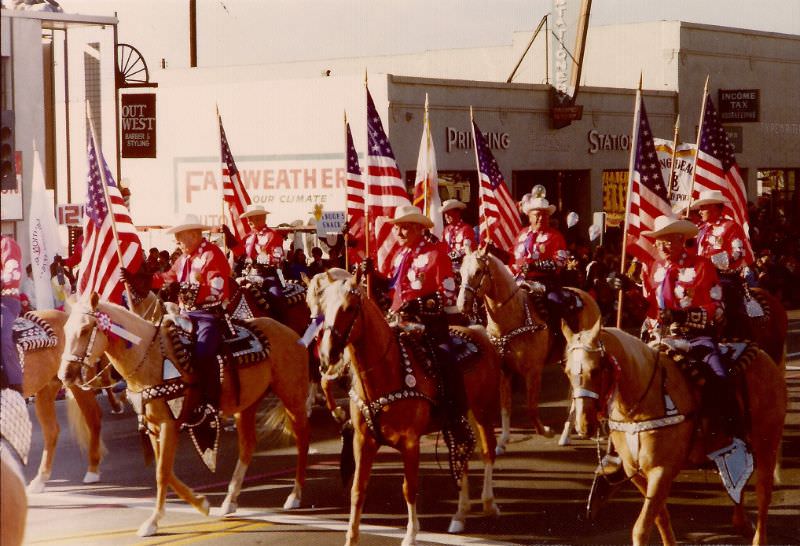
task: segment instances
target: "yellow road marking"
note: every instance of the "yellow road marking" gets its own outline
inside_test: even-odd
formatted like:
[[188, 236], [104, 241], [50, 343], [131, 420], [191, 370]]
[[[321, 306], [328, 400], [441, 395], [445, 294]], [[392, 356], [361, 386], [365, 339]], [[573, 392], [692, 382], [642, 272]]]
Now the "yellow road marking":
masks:
[[[273, 523], [233, 518], [219, 519], [221, 520], [192, 522], [163, 526], [159, 526], [159, 536], [144, 539], [136, 544], [143, 546], [192, 544], [227, 535], [234, 535], [239, 532], [262, 529], [274, 525]], [[100, 540], [105, 538], [120, 537], [135, 534], [136, 529], [123, 529], [98, 533], [90, 533], [54, 539], [50, 538], [36, 541], [29, 541], [28, 544], [62, 544], [78, 542], [82, 543]]]

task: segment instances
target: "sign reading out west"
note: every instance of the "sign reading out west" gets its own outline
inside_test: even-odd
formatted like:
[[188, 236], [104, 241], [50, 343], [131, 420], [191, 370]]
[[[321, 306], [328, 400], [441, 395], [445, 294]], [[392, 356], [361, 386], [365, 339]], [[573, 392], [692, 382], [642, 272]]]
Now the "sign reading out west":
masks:
[[125, 94], [121, 96], [120, 126], [121, 130], [121, 153], [123, 158], [156, 158], [156, 94]]

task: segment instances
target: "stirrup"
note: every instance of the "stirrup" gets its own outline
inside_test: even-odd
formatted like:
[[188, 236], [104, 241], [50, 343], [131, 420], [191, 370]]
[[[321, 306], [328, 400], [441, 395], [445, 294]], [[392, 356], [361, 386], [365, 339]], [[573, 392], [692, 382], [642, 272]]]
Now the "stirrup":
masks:
[[735, 437], [730, 445], [708, 454], [707, 457], [716, 464], [725, 489], [733, 501], [737, 504], [741, 503], [742, 492], [754, 468], [753, 457], [744, 441]]
[[[217, 410], [211, 403], [204, 403], [199, 405], [187, 416], [187, 420], [180, 425], [180, 431], [182, 431], [197, 427], [205, 421], [207, 417], [217, 414]], [[194, 422], [189, 422], [194, 419]]]

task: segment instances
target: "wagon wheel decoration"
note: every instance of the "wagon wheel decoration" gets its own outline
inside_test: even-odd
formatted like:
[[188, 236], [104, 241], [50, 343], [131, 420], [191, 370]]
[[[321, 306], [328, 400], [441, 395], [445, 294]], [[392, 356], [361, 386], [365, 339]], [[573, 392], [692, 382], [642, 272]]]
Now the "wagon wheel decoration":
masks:
[[151, 86], [149, 79], [149, 72], [143, 56], [134, 46], [120, 42], [117, 46], [117, 65], [116, 76], [118, 87]]

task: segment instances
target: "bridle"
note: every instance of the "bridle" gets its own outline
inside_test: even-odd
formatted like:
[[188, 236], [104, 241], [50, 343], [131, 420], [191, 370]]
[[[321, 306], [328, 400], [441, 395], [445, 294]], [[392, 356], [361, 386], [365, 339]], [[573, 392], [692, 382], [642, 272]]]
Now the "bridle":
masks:
[[[494, 279], [489, 264], [489, 258], [486, 254], [476, 257], [480, 265], [472, 279], [477, 281], [474, 288], [471, 283], [463, 283], [462, 285], [465, 291], [473, 294], [473, 300], [480, 300], [485, 294], [485, 278], [488, 278], [490, 283], [494, 283]], [[511, 301], [521, 288], [518, 284], [505, 299], [497, 305], [497, 309], [501, 308]]]
[[[582, 361], [580, 367], [580, 373], [574, 374], [570, 366], [568, 373], [572, 389], [572, 398], [589, 398], [597, 400], [601, 400], [601, 394], [585, 387], [583, 382], [584, 374], [584, 362]], [[604, 371], [605, 367], [603, 360], [602, 360], [606, 353], [605, 348], [602, 342], [598, 340], [596, 347], [580, 342], [570, 344], [565, 351], [569, 354], [574, 351], [579, 350], [589, 354], [599, 354], [600, 362], [599, 369]]]
[[[332, 338], [331, 354], [340, 356], [337, 360], [341, 360], [341, 354], [346, 346], [355, 324], [358, 318], [363, 316], [363, 309], [362, 302], [357, 286], [349, 289], [347, 293], [357, 297], [357, 302], [348, 309], [338, 312], [333, 324], [327, 325], [322, 329], [329, 332]], [[338, 327], [339, 319], [343, 314], [348, 315], [352, 315], [344, 328], [342, 329]], [[344, 369], [344, 365], [338, 373], [332, 374], [336, 379], [340, 376]]]

